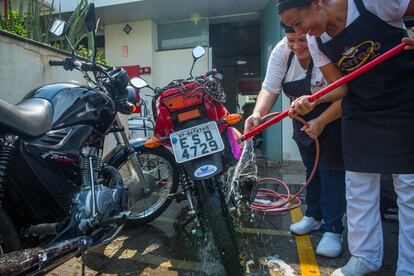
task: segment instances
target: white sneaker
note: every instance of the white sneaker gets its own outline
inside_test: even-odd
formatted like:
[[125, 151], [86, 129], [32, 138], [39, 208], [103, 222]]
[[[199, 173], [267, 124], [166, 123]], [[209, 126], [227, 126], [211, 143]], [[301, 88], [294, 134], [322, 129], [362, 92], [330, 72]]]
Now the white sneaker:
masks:
[[331, 275], [332, 276], [362, 276], [373, 272], [367, 267], [362, 263], [358, 257], [352, 256], [346, 265], [342, 267], [335, 270]]
[[336, 257], [340, 255], [342, 251], [342, 234], [338, 234], [330, 232], [325, 232], [317, 247], [316, 252], [319, 255], [327, 257]]
[[294, 233], [294, 234], [303, 235], [308, 233], [312, 231], [319, 230], [321, 223], [320, 221], [317, 221], [312, 217], [303, 216], [303, 217], [299, 222], [295, 223], [290, 226], [290, 231]]

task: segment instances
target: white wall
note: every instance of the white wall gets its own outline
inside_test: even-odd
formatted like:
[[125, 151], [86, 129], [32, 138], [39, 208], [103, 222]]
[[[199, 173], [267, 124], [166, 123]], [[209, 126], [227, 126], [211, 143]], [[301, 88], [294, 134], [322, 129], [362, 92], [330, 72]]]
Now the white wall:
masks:
[[[154, 72], [156, 72], [153, 67], [153, 56], [155, 51], [157, 27], [155, 23], [149, 20], [143, 21], [127, 22], [132, 27], [132, 31], [127, 35], [123, 30], [126, 23], [107, 25], [105, 27], [105, 55], [108, 63], [114, 66], [120, 66], [139, 65], [142, 67], [151, 67], [152, 74], [143, 76], [151, 86], [152, 84], [152, 77]], [[124, 58], [122, 50], [123, 46], [128, 46], [128, 56]]]
[[[155, 53], [154, 58], [154, 65], [155, 73], [153, 77], [153, 84], [160, 87], [164, 86], [174, 79], [181, 79], [190, 77], [190, 71], [193, 60], [192, 53], [192, 49], [181, 49], [175, 50], [159, 51]], [[202, 58], [200, 58], [196, 63], [193, 70], [193, 75], [201, 74], [206, 72], [209, 70], [211, 62], [211, 47]]]
[[48, 63], [52, 59], [57, 60], [61, 60], [66, 56], [47, 48], [40, 47], [28, 42], [22, 41], [6, 36], [0, 34], [0, 98], [10, 103], [16, 103], [30, 91], [36, 88], [49, 83], [71, 81], [84, 81], [80, 72], [67, 72], [61, 67], [50, 67]]
[[[285, 118], [282, 122], [282, 144], [283, 160], [301, 160], [301, 158], [297, 145], [293, 139], [292, 138], [293, 133], [292, 120], [289, 118]], [[282, 110], [287, 110], [290, 106], [290, 99], [288, 98], [283, 94], [282, 99]]]

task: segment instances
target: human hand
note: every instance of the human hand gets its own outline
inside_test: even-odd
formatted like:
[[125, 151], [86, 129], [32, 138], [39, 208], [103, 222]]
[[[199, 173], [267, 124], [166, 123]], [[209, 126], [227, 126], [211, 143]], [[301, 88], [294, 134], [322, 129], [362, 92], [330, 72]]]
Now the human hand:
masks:
[[[402, 40], [402, 42], [406, 42], [407, 43], [407, 47], [406, 45], [405, 50], [413, 50], [414, 48], [414, 37], [404, 37]], [[414, 31], [414, 27], [412, 27], [411, 30]]]
[[317, 103], [317, 101], [312, 101], [314, 102], [309, 101], [310, 94], [305, 96], [302, 96], [293, 101], [290, 108], [289, 115], [290, 117], [294, 117], [294, 114], [299, 115], [304, 115], [310, 112], [316, 107]]
[[301, 131], [303, 131], [313, 139], [315, 139], [321, 134], [324, 129], [326, 125], [323, 123], [317, 118], [313, 119], [308, 122], [307, 126], [303, 126], [301, 129]]
[[260, 125], [261, 116], [259, 112], [255, 112], [252, 114], [245, 120], [244, 133], [246, 133], [250, 131]]

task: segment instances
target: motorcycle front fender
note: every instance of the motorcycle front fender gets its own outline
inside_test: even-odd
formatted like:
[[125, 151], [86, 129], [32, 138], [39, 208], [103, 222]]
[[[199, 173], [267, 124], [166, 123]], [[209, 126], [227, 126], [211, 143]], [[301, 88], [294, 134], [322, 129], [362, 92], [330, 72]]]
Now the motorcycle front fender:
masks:
[[[105, 162], [103, 163], [116, 167], [126, 158], [128, 154], [125, 148], [126, 147], [122, 145], [118, 145], [110, 151], [105, 157], [103, 161]], [[147, 140], [146, 138], [138, 138], [133, 140], [129, 141], [132, 147], [138, 152], [145, 147], [144, 146], [144, 145]]]

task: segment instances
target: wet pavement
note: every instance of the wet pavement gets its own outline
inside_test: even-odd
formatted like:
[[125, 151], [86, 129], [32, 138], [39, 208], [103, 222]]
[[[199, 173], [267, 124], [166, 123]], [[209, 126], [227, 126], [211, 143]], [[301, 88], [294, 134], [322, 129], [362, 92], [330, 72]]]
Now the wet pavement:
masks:
[[[191, 224], [184, 232], [182, 225], [188, 217], [188, 208], [185, 201], [179, 204], [174, 202], [161, 217], [149, 224], [141, 227], [125, 229], [119, 237], [107, 246], [91, 251], [78, 258], [74, 258], [51, 271], [47, 275], [59, 276], [64, 275], [224, 275], [223, 271], [212, 243], [206, 243], [191, 234]], [[350, 256], [345, 242], [344, 251], [339, 258], [332, 259], [316, 256], [314, 250], [322, 235], [318, 232], [314, 232], [309, 235], [296, 237], [288, 231], [292, 220], [299, 219], [306, 206], [302, 205], [300, 210], [281, 213], [253, 214], [249, 212], [243, 212], [241, 221], [236, 227], [240, 247], [246, 263], [246, 275], [330, 275], [336, 268], [345, 264]], [[275, 166], [263, 159], [258, 158], [259, 176], [266, 176], [277, 177], [290, 184], [292, 192], [298, 190], [305, 179], [304, 168], [297, 162], [288, 163], [281, 167]], [[383, 269], [379, 272], [371, 275], [394, 275], [396, 264], [398, 225], [395, 221], [384, 221], [385, 247], [385, 256]]]

